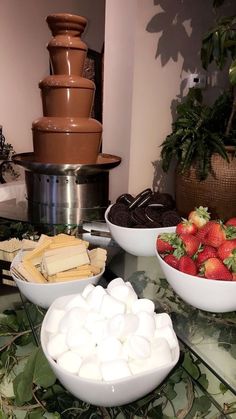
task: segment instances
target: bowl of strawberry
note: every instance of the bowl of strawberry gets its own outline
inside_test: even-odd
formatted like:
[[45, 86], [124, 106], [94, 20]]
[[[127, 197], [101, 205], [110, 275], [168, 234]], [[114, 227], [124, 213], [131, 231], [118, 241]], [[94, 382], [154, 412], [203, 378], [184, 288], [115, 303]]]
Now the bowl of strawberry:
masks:
[[187, 219], [183, 219], [178, 225], [167, 232], [158, 235], [156, 242], [156, 254], [163, 272], [168, 282], [176, 293], [186, 302], [195, 307], [206, 311], [218, 313], [228, 312], [236, 310], [236, 217], [230, 219], [224, 222], [221, 220], [211, 219], [210, 215], [206, 207], [199, 207], [190, 212]]

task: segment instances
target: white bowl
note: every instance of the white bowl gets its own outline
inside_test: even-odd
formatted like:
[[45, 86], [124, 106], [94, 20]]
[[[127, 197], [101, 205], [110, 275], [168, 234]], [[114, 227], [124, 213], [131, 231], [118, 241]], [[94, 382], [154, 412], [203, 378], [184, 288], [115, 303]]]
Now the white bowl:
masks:
[[[202, 310], [217, 313], [222, 313], [236, 310], [236, 281], [214, 280], [199, 277], [186, 274], [168, 265], [161, 257], [157, 251], [156, 252], [158, 261], [166, 279], [173, 289], [184, 301], [193, 306]], [[172, 232], [176, 231], [174, 226]]]
[[[73, 294], [82, 292], [86, 285], [90, 283], [96, 285], [103, 274], [105, 269], [102, 270], [98, 275], [91, 277], [83, 279], [73, 280], [67, 282], [49, 283], [38, 283], [25, 281], [18, 278], [10, 268], [11, 274], [21, 293], [31, 302], [41, 307], [46, 309], [52, 304], [54, 300], [61, 296]], [[19, 262], [21, 256], [19, 252], [12, 262], [11, 267], [16, 266]]]
[[43, 351], [50, 365], [56, 376], [66, 389], [76, 397], [90, 404], [101, 406], [117, 406], [130, 403], [144, 396], [153, 390], [162, 382], [178, 361], [179, 357], [179, 345], [172, 352], [173, 359], [170, 364], [142, 373], [130, 377], [108, 382], [82, 378], [65, 371], [56, 363], [48, 353], [46, 348], [48, 340], [48, 334], [45, 330], [46, 323], [51, 311], [56, 308], [64, 308], [70, 297], [67, 296], [56, 299], [47, 312], [42, 324], [41, 331], [41, 343]]
[[110, 231], [112, 237], [122, 249], [131, 254], [137, 256], [155, 256], [156, 252], [156, 239], [159, 234], [170, 231], [174, 227], [152, 228], [132, 228], [119, 226], [112, 223], [108, 220], [108, 214], [112, 205], [110, 205], [107, 209], [105, 213], [105, 219], [108, 227]]

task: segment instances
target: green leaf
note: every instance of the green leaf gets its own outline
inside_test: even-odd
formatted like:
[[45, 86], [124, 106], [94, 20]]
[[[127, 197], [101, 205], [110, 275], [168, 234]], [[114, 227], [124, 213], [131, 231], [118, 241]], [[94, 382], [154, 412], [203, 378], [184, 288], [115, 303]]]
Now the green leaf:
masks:
[[207, 396], [204, 395], [196, 399], [195, 400], [196, 407], [198, 412], [204, 413], [208, 412], [211, 406], [211, 402]]
[[189, 352], [186, 352], [184, 357], [183, 366], [186, 370], [194, 379], [198, 379], [200, 375], [200, 371], [199, 369], [194, 362]]
[[148, 418], [163, 419], [163, 417], [162, 406], [160, 405], [153, 407], [149, 410], [148, 409], [147, 416]]
[[17, 375], [13, 382], [13, 386], [17, 404], [21, 405], [25, 402], [29, 402], [32, 398], [33, 378], [36, 359], [37, 351], [38, 353], [38, 348], [32, 352], [32, 353], [28, 359], [25, 368], [21, 373]]
[[231, 65], [229, 71], [229, 78], [230, 82], [232, 85], [236, 85], [236, 59]]
[[224, 395], [228, 390], [228, 388], [222, 383], [221, 382], [219, 386], [220, 392]]
[[204, 389], [207, 389], [209, 385], [209, 382], [206, 376], [206, 374], [201, 374], [201, 375], [198, 380], [198, 381], [202, 386]]
[[40, 409], [37, 409], [32, 412], [31, 412], [27, 415], [27, 419], [42, 419], [43, 417], [44, 410], [39, 408]]
[[36, 354], [35, 364], [33, 378], [34, 383], [45, 388], [47, 388], [55, 383], [56, 379], [56, 377], [51, 368], [48, 362], [41, 349], [42, 348], [39, 348]]

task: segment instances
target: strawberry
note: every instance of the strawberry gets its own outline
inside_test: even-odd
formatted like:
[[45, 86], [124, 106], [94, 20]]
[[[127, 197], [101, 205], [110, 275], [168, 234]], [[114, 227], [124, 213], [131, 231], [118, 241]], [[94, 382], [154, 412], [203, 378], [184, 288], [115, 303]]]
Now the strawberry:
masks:
[[227, 240], [222, 243], [217, 250], [218, 257], [223, 261], [228, 258], [234, 256], [232, 255], [236, 254], [236, 239], [232, 239], [234, 240]]
[[176, 233], [179, 234], [187, 233], [195, 235], [196, 234], [198, 229], [197, 229], [196, 225], [192, 222], [188, 220], [184, 219], [182, 219], [182, 220], [178, 225], [177, 223], [176, 229]]
[[232, 280], [232, 274], [219, 258], [214, 257], [206, 260], [202, 265], [201, 272], [205, 277], [209, 279], [224, 280]]
[[179, 268], [178, 266], [179, 271], [183, 272], [190, 275], [194, 275], [194, 277], [197, 273], [197, 269], [196, 265], [193, 260], [189, 256], [185, 255], [179, 259]]
[[205, 261], [210, 258], [215, 257], [217, 257], [217, 251], [215, 247], [205, 245], [201, 247], [198, 254], [197, 255], [196, 260], [197, 266], [199, 266]]
[[209, 230], [210, 230], [212, 223], [216, 222], [214, 221], [208, 221], [205, 225], [198, 229], [198, 230], [196, 234], [196, 238], [197, 236], [202, 244], [206, 244], [206, 238]]
[[226, 226], [232, 226], [236, 227], [236, 217], [231, 217], [233, 218], [228, 219], [225, 223]]
[[173, 268], [178, 269], [179, 264], [179, 260], [172, 254], [168, 254], [164, 256], [163, 260], [168, 264], [173, 267]]
[[218, 248], [226, 239], [226, 233], [225, 228], [221, 222], [215, 221], [216, 222], [212, 222], [208, 231], [205, 238], [205, 243], [210, 246]]
[[200, 243], [199, 239], [195, 236], [194, 235], [185, 233], [186, 234], [181, 234], [180, 237], [182, 241], [185, 253], [190, 257], [194, 255], [197, 251], [199, 249]]
[[196, 210], [191, 211], [188, 216], [188, 220], [195, 224], [198, 227], [196, 228], [200, 228], [207, 223], [210, 219], [210, 215], [208, 211], [208, 209], [209, 208], [200, 206], [200, 207], [194, 209]]
[[178, 238], [176, 234], [177, 233], [163, 233], [158, 236], [156, 242], [156, 247], [157, 251], [161, 254], [165, 253], [169, 253], [173, 252], [174, 248], [173, 246], [175, 242]]

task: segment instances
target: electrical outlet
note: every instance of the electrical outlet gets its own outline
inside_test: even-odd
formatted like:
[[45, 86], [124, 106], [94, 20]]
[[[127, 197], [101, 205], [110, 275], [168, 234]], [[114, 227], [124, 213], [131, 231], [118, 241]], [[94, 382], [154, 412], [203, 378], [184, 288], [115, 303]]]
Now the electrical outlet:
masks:
[[194, 73], [196, 74], [190, 74], [188, 78], [188, 84], [189, 88], [195, 88], [204, 89], [206, 86], [206, 75], [198, 73]]

